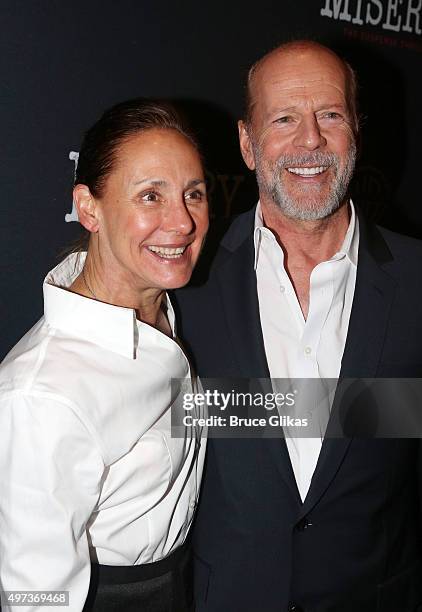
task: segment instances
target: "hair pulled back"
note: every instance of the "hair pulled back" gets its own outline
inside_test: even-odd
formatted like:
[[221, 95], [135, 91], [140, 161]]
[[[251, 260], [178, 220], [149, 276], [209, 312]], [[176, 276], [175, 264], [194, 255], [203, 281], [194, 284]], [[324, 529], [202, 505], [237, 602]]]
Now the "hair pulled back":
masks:
[[85, 134], [79, 154], [78, 164], [75, 175], [75, 184], [83, 184], [88, 186], [92, 194], [96, 197], [101, 197], [107, 178], [112, 171], [117, 158], [119, 148], [125, 139], [136, 134], [153, 128], [174, 129], [186, 136], [198, 151], [198, 145], [175, 109], [169, 103], [143, 98], [136, 98], [118, 104], [105, 111], [100, 118]]

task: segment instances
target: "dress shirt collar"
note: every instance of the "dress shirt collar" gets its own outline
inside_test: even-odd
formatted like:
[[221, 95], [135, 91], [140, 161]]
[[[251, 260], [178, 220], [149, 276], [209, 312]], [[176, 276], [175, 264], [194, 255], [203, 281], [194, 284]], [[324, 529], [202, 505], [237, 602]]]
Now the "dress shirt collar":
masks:
[[[47, 274], [43, 284], [44, 302], [44, 315], [47, 324], [54, 328], [84, 339], [130, 359], [136, 359], [137, 349], [143, 334], [149, 333], [153, 330], [159, 332], [147, 324], [137, 320], [135, 310], [129, 308], [121, 307], [94, 300], [66, 290], [81, 272], [86, 256], [86, 252], [71, 254], [63, 261]], [[175, 336], [175, 318], [171, 303], [167, 295], [167, 313], [173, 336]]]
[[[350, 210], [351, 213], [349, 225], [342, 244], [339, 251], [330, 260], [338, 260], [347, 257], [354, 266], [357, 266], [358, 257], [359, 235], [359, 225], [352, 200], [349, 200]], [[254, 269], [256, 270], [260, 253], [262, 233], [266, 232], [270, 234], [275, 241], [275, 238], [272, 232], [264, 226], [262, 211], [260, 202], [258, 201], [255, 214], [254, 239], [255, 254], [254, 265]]]

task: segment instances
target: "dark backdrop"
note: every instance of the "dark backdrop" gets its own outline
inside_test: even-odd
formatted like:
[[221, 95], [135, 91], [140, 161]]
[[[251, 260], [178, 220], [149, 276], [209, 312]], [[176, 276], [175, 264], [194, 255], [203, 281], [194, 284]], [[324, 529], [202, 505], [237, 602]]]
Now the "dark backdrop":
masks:
[[1, 276], [0, 299], [0, 359], [42, 313], [42, 281], [46, 271], [56, 263], [59, 251], [77, 236], [78, 223], [64, 221], [72, 209], [71, 193], [74, 165], [68, 154], [78, 150], [83, 132], [111, 104], [135, 96], [165, 97], [181, 102], [189, 114], [204, 146], [213, 215], [222, 216], [252, 207], [256, 197], [253, 178], [244, 167], [238, 151], [236, 121], [242, 110], [244, 75], [251, 62], [281, 41], [298, 37], [312, 37], [333, 46], [350, 60], [360, 75], [363, 122], [363, 149], [354, 186], [354, 198], [374, 219], [401, 232], [422, 237], [422, 219], [419, 184], [421, 172], [421, 119], [422, 0], [278, 0], [241, 1], [103, 0], [99, 1], [43, 0], [2, 0], [0, 8], [1, 40], [1, 180], [0, 253]]

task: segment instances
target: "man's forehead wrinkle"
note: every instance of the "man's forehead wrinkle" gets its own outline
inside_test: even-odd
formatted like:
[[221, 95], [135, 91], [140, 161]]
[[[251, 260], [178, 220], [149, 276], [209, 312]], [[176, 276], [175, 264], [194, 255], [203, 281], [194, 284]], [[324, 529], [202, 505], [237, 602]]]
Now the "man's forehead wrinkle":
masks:
[[[262, 92], [268, 92], [285, 96], [323, 95], [327, 95], [331, 91], [335, 90], [345, 102], [347, 93], [347, 84], [345, 78], [341, 79], [339, 73], [325, 69], [323, 74], [317, 69], [312, 73], [295, 74], [291, 76], [284, 74], [282, 70], [277, 70], [275, 74], [266, 74], [261, 72], [255, 75], [251, 85], [251, 106], [255, 106], [258, 101], [262, 101], [263, 97]], [[319, 91], [309, 91], [318, 87]]]
[[[346, 92], [345, 87], [335, 83], [328, 83], [327, 81], [316, 78], [305, 83], [300, 79], [296, 82], [286, 82], [278, 80], [268, 81], [264, 86], [264, 91], [269, 91], [269, 101], [271, 106], [279, 106], [293, 107], [296, 103], [301, 104], [306, 103], [310, 104], [323, 101], [327, 104], [337, 104], [340, 102], [346, 103]], [[265, 95], [259, 97], [261, 102], [265, 99]], [[257, 101], [255, 97], [254, 101], [255, 105]]]
[[334, 82], [329, 82], [326, 78], [322, 78], [317, 76], [317, 77], [304, 80], [304, 79], [298, 76], [295, 82], [290, 78], [287, 82], [285, 79], [275, 78], [271, 80], [266, 80], [263, 87], [271, 86], [282, 91], [290, 92], [291, 91], [297, 91], [304, 92], [317, 85], [320, 91], [324, 89], [336, 89], [344, 95], [345, 93], [345, 85], [340, 85]]

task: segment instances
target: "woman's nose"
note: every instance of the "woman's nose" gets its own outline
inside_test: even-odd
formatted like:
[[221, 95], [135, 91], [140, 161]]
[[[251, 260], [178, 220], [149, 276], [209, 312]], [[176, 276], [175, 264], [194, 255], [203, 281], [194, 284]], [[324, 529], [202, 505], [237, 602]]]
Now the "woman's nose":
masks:
[[193, 231], [194, 227], [194, 221], [184, 200], [172, 203], [169, 209], [165, 225], [165, 230], [171, 232], [187, 235]]

